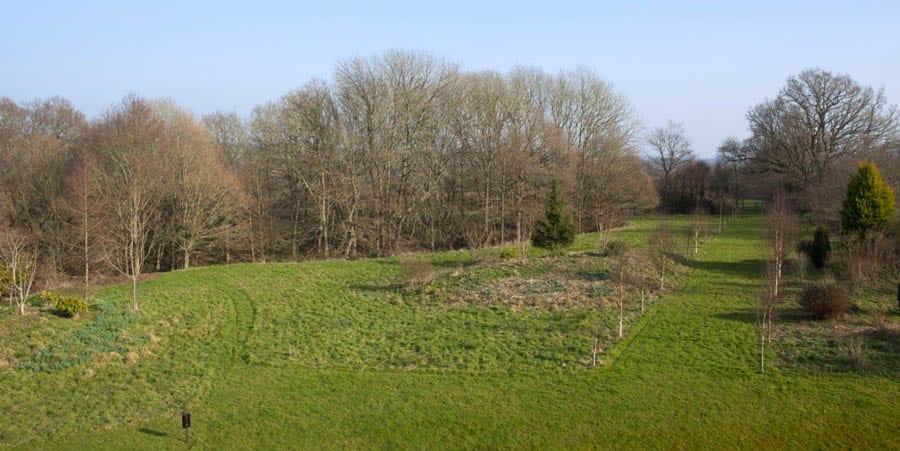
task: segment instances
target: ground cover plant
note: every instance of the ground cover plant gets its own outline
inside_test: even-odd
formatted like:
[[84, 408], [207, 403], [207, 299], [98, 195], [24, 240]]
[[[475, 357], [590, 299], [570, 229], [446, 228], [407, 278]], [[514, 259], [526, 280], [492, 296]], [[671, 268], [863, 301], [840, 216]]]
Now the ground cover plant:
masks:
[[[899, 389], [897, 312], [883, 311], [880, 352], [863, 354], [867, 369], [841, 371], [801, 365], [785, 357], [759, 375], [753, 308], [763, 279], [762, 223], [760, 217], [738, 217], [694, 255], [683, 257], [673, 250], [669, 290], [654, 298], [640, 315], [636, 291], [631, 291], [625, 338], [615, 339], [617, 313], [613, 307], [613, 259], [598, 249], [596, 236], [582, 235], [562, 253], [531, 248], [524, 263], [501, 259], [502, 248], [486, 249], [476, 261], [468, 251], [426, 255], [434, 272], [427, 282], [411, 288], [404, 283], [403, 258], [218, 266], [169, 273], [141, 283], [141, 312], [130, 313], [130, 285], [100, 289], [89, 311], [69, 320], [33, 308], [22, 318], [12, 308], [2, 311], [2, 376], [0, 445], [29, 448], [185, 448], [178, 416], [183, 409], [193, 412], [192, 445], [204, 448], [344, 448], [589, 447], [624, 448], [671, 447], [897, 447]], [[643, 251], [658, 221], [644, 218], [615, 231], [613, 238], [635, 252]], [[777, 339], [789, 344], [796, 304], [781, 304], [773, 356], [784, 352]], [[28, 366], [43, 353], [81, 361], [50, 370]], [[589, 365], [598, 323], [603, 337], [600, 366]], [[673, 236], [688, 236], [691, 217], [672, 219]], [[849, 354], [860, 344], [838, 338], [836, 346]], [[865, 310], [885, 299], [879, 291], [860, 304]], [[653, 256], [649, 256], [649, 277], [655, 281]], [[850, 313], [848, 321], [871, 321]], [[645, 264], [636, 256], [632, 266]]]

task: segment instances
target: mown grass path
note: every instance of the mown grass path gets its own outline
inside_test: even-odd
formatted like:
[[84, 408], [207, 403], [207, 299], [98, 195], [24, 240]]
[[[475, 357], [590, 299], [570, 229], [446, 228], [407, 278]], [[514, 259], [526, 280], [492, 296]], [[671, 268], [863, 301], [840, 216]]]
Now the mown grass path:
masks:
[[[320, 300], [297, 293], [296, 315], [270, 315], [273, 303], [263, 298], [280, 293], [274, 279], [271, 293], [253, 293], [243, 289], [239, 280], [229, 279], [226, 268], [217, 282], [226, 287], [233, 312], [218, 337], [231, 348], [226, 364], [209, 376], [208, 388], [198, 390], [191, 404], [194, 416], [193, 446], [207, 449], [364, 448], [677, 448], [803, 448], [900, 448], [900, 374], [813, 373], [783, 368], [758, 374], [753, 307], [760, 288], [762, 245], [759, 219], [745, 218], [729, 226], [702, 254], [688, 262], [693, 271], [680, 291], [665, 296], [633, 327], [629, 336], [612, 350], [601, 369], [577, 371], [398, 371], [344, 368], [316, 368], [308, 364], [292, 362], [290, 353], [279, 355], [267, 344], [285, 337], [282, 328], [304, 328], [302, 303]], [[81, 448], [185, 448], [177, 420], [173, 415], [151, 419], [140, 425], [76, 434], [56, 443], [30, 444], [39, 447], [58, 446]], [[333, 289], [337, 275], [352, 277], [355, 267], [328, 263], [316, 267], [326, 275], [324, 289]], [[353, 339], [366, 340], [365, 334], [353, 335], [336, 320], [337, 333], [349, 334], [342, 343], [352, 347]], [[333, 354], [344, 359], [339, 348]]]

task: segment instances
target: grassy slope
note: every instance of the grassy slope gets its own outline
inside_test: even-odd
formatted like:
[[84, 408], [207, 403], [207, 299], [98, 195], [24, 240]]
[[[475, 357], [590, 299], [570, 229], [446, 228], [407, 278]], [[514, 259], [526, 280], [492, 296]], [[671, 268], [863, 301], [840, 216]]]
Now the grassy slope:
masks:
[[[219, 267], [168, 274], [141, 286], [147, 300], [135, 336], [152, 336], [139, 357], [97, 355], [89, 379], [81, 366], [48, 375], [6, 369], [0, 373], [4, 378], [3, 407], [21, 405], [0, 428], [2, 442], [37, 447], [183, 448], [177, 415], [184, 404], [194, 412], [193, 439], [207, 448], [358, 447], [679, 447], [898, 447], [900, 382], [897, 374], [815, 373], [786, 370], [757, 374], [752, 306], [759, 290], [761, 246], [757, 220], [744, 220], [729, 227], [695, 263], [688, 283], [676, 294], [666, 295], [613, 351], [615, 358], [599, 371], [558, 369], [582, 342], [559, 331], [564, 318], [541, 334], [529, 330], [554, 319], [543, 314], [484, 308], [447, 309], [409, 302], [386, 287], [398, 271], [392, 260]], [[623, 230], [619, 236], [638, 242], [646, 226]], [[73, 410], [83, 422], [85, 431], [71, 434]], [[438, 264], [458, 257], [446, 254], [435, 258]], [[417, 363], [426, 368], [409, 371], [398, 369]]]

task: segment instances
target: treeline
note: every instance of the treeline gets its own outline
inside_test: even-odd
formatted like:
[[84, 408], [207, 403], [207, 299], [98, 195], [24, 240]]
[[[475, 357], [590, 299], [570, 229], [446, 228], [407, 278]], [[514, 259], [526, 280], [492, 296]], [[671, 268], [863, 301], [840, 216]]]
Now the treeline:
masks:
[[20, 105], [6, 98], [0, 99], [0, 222], [8, 239], [32, 244], [44, 269], [71, 275], [113, 270], [136, 279], [146, 269], [165, 270], [219, 262], [386, 255], [411, 249], [444, 249], [528, 239], [553, 180], [563, 188], [580, 232], [606, 227], [628, 215], [655, 207], [658, 199], [637, 148], [637, 120], [627, 100], [589, 70], [577, 70], [556, 75], [522, 67], [507, 74], [461, 72], [456, 65], [426, 54], [395, 51], [371, 58], [355, 58], [339, 63], [332, 81], [315, 80], [273, 102], [256, 107], [248, 121], [226, 112], [197, 118], [170, 102], [129, 96], [90, 122], [66, 100], [57, 98]]
[[758, 199], [769, 199], [779, 189], [783, 190], [794, 205], [814, 222], [836, 231], [840, 229], [840, 219], [837, 213], [846, 194], [848, 181], [861, 160], [870, 160], [876, 164], [885, 180], [895, 193], [900, 193], [900, 115], [896, 106], [889, 103], [882, 89], [877, 90], [860, 84], [848, 76], [819, 69], [809, 69], [789, 78], [785, 85], [776, 96], [750, 108], [747, 114], [750, 137], [743, 140], [728, 137], [718, 149], [719, 164], [730, 169], [734, 175], [734, 189], [740, 196]]

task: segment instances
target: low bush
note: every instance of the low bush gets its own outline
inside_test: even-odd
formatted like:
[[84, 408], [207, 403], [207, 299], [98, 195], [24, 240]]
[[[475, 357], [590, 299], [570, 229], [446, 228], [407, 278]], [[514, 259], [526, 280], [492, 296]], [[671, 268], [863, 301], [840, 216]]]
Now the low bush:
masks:
[[804, 310], [810, 317], [820, 320], [827, 320], [841, 318], [850, 308], [852, 303], [850, 297], [837, 286], [832, 284], [816, 284], [805, 289], [801, 295], [800, 299], [800, 303]]
[[519, 257], [519, 252], [517, 248], [513, 247], [508, 247], [501, 249], [499, 257], [503, 260], [509, 260], [514, 259]]
[[87, 312], [88, 308], [87, 303], [80, 299], [75, 297], [61, 295], [47, 291], [42, 291], [38, 296], [46, 303], [52, 304], [59, 315], [65, 317], [75, 317], [79, 313]]
[[796, 249], [799, 254], [803, 254], [807, 259], [812, 260], [812, 240], [805, 239], [799, 241]]
[[403, 281], [406, 286], [411, 289], [420, 289], [429, 283], [434, 275], [430, 261], [424, 258], [418, 257], [408, 257], [400, 260]]
[[619, 256], [623, 254], [627, 251], [628, 247], [626, 242], [617, 240], [612, 240], [607, 243], [605, 251], [608, 256]]

